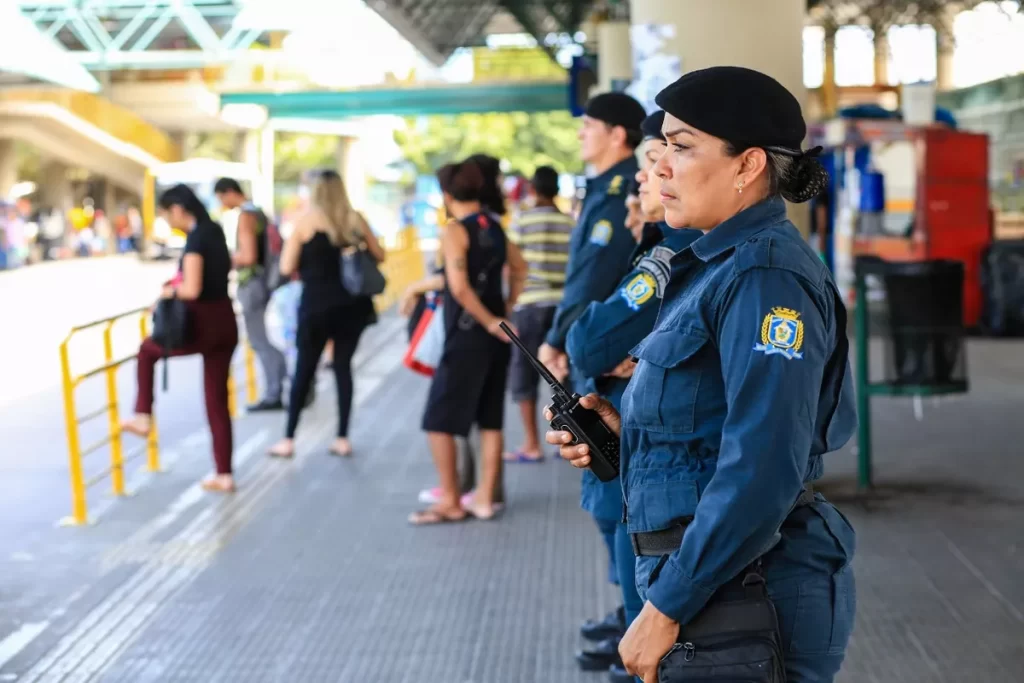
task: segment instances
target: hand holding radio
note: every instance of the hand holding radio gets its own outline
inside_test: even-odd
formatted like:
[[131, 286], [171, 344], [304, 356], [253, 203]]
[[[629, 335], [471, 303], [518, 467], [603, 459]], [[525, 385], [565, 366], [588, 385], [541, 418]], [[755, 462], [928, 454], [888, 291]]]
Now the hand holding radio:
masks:
[[[571, 441], [567, 442], [564, 435], [558, 437], [560, 441], [547, 441], [562, 445], [563, 449], [570, 443], [586, 446], [586, 464], [577, 467], [589, 467], [599, 480], [606, 482], [614, 480], [619, 475], [619, 424], [618, 414], [610, 405], [602, 406], [602, 401], [595, 395], [583, 397], [566, 389], [556, 377], [530, 352], [507, 324], [503, 320], [499, 326], [524, 355], [552, 390], [552, 403], [544, 410], [553, 432], [568, 435]], [[604, 420], [604, 415], [609, 416], [610, 422]]]
[[[548, 443], [559, 446], [560, 456], [578, 468], [586, 468], [591, 464], [590, 449], [586, 443], [572, 443], [576, 440], [570, 431], [557, 431], [553, 430], [546, 433], [545, 438]], [[582, 397], [579, 402], [581, 407], [594, 411], [601, 420], [617, 437], [620, 433], [621, 421], [620, 416], [610, 402], [596, 394], [592, 393]], [[555, 418], [550, 407], [545, 407], [544, 414], [545, 418], [550, 422]]]

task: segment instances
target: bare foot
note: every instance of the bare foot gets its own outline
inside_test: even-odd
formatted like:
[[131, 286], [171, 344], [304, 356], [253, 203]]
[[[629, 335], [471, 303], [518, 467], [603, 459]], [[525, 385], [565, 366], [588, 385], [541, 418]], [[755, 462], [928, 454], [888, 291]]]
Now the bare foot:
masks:
[[495, 517], [497, 510], [494, 508], [496, 507], [491, 500], [484, 500], [482, 496], [474, 495], [473, 499], [467, 508], [467, 512], [477, 519], [486, 521]]
[[218, 474], [203, 480], [200, 486], [205, 490], [210, 492], [229, 493], [233, 493], [236, 489], [233, 477], [232, 475]]
[[285, 458], [292, 458], [294, 455], [294, 443], [292, 439], [285, 438], [276, 443], [268, 450], [268, 454], [272, 457]]
[[141, 414], [137, 414], [131, 419], [121, 424], [122, 431], [128, 432], [143, 437], [148, 437], [152, 427], [151, 415]]
[[352, 455], [352, 446], [348, 439], [343, 437], [338, 437], [333, 442], [329, 450], [331, 454], [346, 457]]

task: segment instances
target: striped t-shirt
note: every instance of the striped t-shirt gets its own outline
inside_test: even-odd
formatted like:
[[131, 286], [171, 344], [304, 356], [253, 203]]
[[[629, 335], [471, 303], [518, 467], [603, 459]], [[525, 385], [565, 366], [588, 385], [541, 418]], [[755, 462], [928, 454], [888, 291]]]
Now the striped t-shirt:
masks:
[[526, 286], [517, 301], [517, 308], [523, 306], [555, 306], [561, 301], [565, 282], [569, 253], [570, 236], [575, 225], [574, 219], [553, 207], [538, 207], [523, 211], [511, 227], [509, 234], [510, 241], [519, 247], [528, 267]]

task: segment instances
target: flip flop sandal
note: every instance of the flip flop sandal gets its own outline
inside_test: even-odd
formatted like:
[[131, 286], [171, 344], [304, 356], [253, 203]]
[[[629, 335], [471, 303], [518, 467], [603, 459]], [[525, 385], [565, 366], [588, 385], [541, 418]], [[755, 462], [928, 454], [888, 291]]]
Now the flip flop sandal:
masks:
[[411, 514], [408, 518], [408, 522], [414, 526], [424, 526], [450, 524], [462, 522], [470, 518], [469, 513], [465, 514], [461, 517], [455, 518], [446, 516], [438, 510], [432, 508], [428, 508]]
[[535, 463], [543, 461], [545, 457], [543, 453], [537, 457], [530, 456], [521, 451], [517, 451], [513, 453], [507, 453], [503, 455], [503, 460], [506, 462], [531, 463]]

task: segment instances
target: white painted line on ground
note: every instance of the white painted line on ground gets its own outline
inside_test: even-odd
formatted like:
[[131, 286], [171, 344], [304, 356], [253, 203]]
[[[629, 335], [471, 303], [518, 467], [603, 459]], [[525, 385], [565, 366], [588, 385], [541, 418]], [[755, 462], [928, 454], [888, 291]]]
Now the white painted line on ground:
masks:
[[0, 641], [0, 669], [7, 662], [12, 659], [26, 647], [40, 634], [49, 626], [49, 621], [44, 622], [23, 624], [19, 629]]

